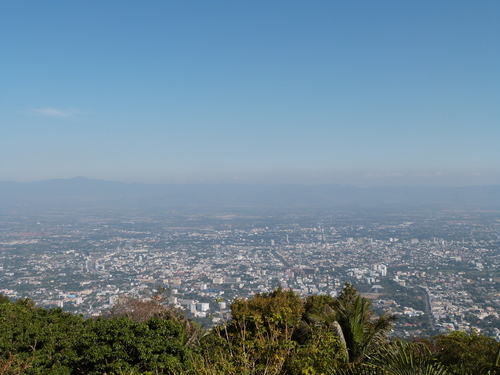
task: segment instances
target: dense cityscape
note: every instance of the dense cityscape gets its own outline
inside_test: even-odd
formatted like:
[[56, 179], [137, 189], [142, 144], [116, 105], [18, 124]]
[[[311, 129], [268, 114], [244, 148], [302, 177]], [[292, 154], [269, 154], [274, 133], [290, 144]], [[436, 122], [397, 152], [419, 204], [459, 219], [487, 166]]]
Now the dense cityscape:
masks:
[[499, 316], [500, 212], [472, 210], [379, 208], [318, 210], [296, 209], [166, 210], [160, 213], [119, 210], [61, 210], [47, 211], [10, 210], [0, 215], [0, 293], [14, 299], [29, 298], [42, 307], [57, 307], [89, 317], [101, 315], [123, 297], [149, 298], [160, 289], [166, 302], [176, 306], [208, 327], [228, 318], [230, 304], [236, 297], [243, 298], [280, 288], [292, 290], [302, 296], [317, 294], [337, 295], [347, 281], [352, 283], [372, 304], [378, 314], [386, 312], [397, 315], [393, 335], [410, 338], [457, 330], [476, 331], [496, 338], [500, 338], [500, 321]]

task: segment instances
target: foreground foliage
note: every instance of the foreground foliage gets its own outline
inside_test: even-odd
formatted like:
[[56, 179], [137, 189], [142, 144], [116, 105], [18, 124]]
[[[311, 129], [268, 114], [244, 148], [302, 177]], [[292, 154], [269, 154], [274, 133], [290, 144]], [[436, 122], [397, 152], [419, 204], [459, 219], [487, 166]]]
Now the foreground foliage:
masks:
[[159, 296], [147, 301], [122, 298], [107, 315], [96, 319], [86, 319], [55, 309], [38, 308], [29, 300], [10, 301], [0, 295], [0, 374], [170, 374], [313, 375], [328, 374], [409, 375], [500, 374], [500, 345], [492, 339], [475, 333], [455, 332], [416, 342], [395, 341], [388, 338], [394, 317], [387, 315], [376, 317], [370, 307], [370, 301], [360, 296], [352, 285], [347, 284], [337, 299], [330, 296], [312, 296], [303, 301], [294, 292], [278, 289], [270, 293], [258, 294], [251, 299], [236, 299], [231, 306], [232, 317], [229, 321], [206, 332], [174, 309], [163, 306]]

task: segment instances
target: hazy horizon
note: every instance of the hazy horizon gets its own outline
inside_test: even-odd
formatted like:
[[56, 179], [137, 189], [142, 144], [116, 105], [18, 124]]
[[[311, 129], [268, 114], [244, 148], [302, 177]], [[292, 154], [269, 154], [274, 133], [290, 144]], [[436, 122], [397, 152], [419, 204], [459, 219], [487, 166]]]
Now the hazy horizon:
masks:
[[79, 176], [100, 180], [154, 184], [182, 184], [217, 183], [369, 186], [471, 186], [500, 184], [500, 49], [500, 1], [423, 2], [419, 1], [192, 1], [49, 2], [29, 1], [0, 1], [0, 33], [3, 37], [0, 101], [0, 181], [28, 182]]
[[83, 176], [75, 176], [73, 177], [69, 177], [59, 178], [59, 177], [35, 180], [20, 181], [16, 180], [0, 180], [0, 183], [19, 183], [23, 184], [36, 183], [55, 181], [85, 180], [92, 181], [96, 181], [108, 183], [133, 184], [148, 185], [204, 185], [246, 185], [250, 186], [254, 185], [271, 186], [294, 186], [292, 185], [309, 187], [320, 186], [334, 186], [360, 188], [406, 188], [455, 188], [500, 186], [500, 183], [488, 184], [454, 185], [432, 184], [404, 184], [370, 185], [372, 186], [364, 185], [329, 183], [268, 183], [262, 182], [254, 183], [250, 183], [243, 181], [215, 182], [187, 182], [185, 181], [169, 183], [170, 182], [161, 183], [134, 181], [130, 182], [118, 180], [102, 178], [91, 178]]

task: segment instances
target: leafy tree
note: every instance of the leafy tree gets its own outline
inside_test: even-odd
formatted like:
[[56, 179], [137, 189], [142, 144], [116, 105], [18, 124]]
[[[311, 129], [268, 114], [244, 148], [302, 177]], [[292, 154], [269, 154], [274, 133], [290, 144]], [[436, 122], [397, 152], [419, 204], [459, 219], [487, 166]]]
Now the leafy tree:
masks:
[[231, 306], [232, 320], [224, 326], [216, 327], [211, 335], [204, 340], [204, 347], [208, 349], [208, 362], [205, 368], [221, 367], [228, 374], [280, 374], [287, 359], [292, 355], [297, 344], [291, 340], [294, 330], [301, 318], [303, 307], [299, 296], [291, 291], [285, 291], [280, 288], [268, 294], [257, 294], [251, 299], [236, 299]]
[[105, 316], [108, 318], [125, 317], [135, 322], [143, 322], [154, 318], [158, 318], [171, 320], [184, 327], [182, 334], [182, 342], [187, 345], [195, 345], [203, 334], [202, 328], [198, 325], [185, 317], [185, 315], [180, 311], [162, 304], [163, 300], [159, 294], [155, 294], [152, 299], [146, 300], [142, 300], [126, 297], [124, 296], [118, 299], [117, 303], [111, 308]]
[[31, 300], [19, 300], [13, 303], [2, 299], [0, 303], [0, 349], [2, 366], [6, 366], [12, 371], [22, 369], [22, 373], [31, 374], [47, 373], [60, 374], [69, 373], [73, 363], [77, 360], [74, 346], [83, 328], [83, 318], [64, 312], [60, 309], [49, 309], [37, 308]]
[[152, 318], [142, 322], [135, 322], [125, 317], [118, 317], [111, 319], [86, 320], [86, 329], [80, 341], [77, 349], [80, 358], [76, 367], [77, 374], [129, 373], [182, 374], [189, 366], [189, 349], [182, 341], [184, 327], [171, 319]]
[[7, 303], [11, 302], [10, 301], [10, 299], [6, 296], [2, 294], [0, 294], [0, 304]]
[[343, 347], [339, 340], [337, 335], [326, 327], [320, 326], [311, 329], [306, 342], [296, 346], [295, 350], [289, 357], [284, 365], [285, 371], [284, 373], [292, 375], [299, 374], [328, 374], [333, 373], [336, 368], [338, 363], [343, 362]]
[[475, 332], [468, 334], [464, 332], [459, 331], [437, 336], [434, 340], [434, 354], [440, 362], [452, 369], [458, 373], [478, 372], [483, 369], [495, 370], [498, 374], [498, 365], [497, 356], [500, 350], [500, 344], [492, 338], [479, 334]]
[[302, 303], [299, 296], [291, 291], [287, 291], [279, 288], [268, 294], [257, 294], [251, 299], [236, 299], [231, 306], [232, 319], [229, 325], [230, 329], [238, 328], [242, 326], [248, 335], [259, 336], [270, 339], [277, 337], [291, 337], [294, 327], [300, 322], [303, 309]]
[[195, 326], [179, 314], [163, 307], [162, 314], [139, 321], [135, 321], [125, 316], [119, 316], [112, 318], [87, 319], [64, 312], [60, 309], [49, 309], [37, 308], [31, 300], [19, 300], [14, 303], [0, 298], [0, 374], [119, 374], [123, 373], [132, 374], [182, 374], [190, 369], [190, 358], [195, 335]]
[[333, 306], [334, 300], [330, 295], [312, 295], [307, 298], [304, 303], [304, 312], [300, 323], [297, 330], [294, 332], [293, 339], [302, 345], [307, 344], [312, 338], [315, 331], [324, 329], [331, 330], [333, 324], [336, 320], [336, 316], [332, 306]]

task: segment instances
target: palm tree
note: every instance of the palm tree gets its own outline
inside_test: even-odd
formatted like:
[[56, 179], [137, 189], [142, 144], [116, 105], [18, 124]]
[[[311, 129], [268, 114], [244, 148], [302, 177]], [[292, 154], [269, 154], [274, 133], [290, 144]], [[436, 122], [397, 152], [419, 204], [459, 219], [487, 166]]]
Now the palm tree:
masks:
[[384, 315], [374, 320], [374, 311], [370, 309], [371, 302], [367, 299], [360, 296], [352, 284], [347, 283], [338, 298], [334, 299], [326, 296], [320, 297], [311, 297], [306, 303], [306, 310], [303, 323], [299, 329], [297, 337], [307, 337], [307, 332], [320, 326], [326, 326], [333, 331], [345, 347], [345, 362], [360, 362], [368, 355], [373, 352], [385, 341], [395, 319], [394, 315]]
[[380, 349], [371, 359], [371, 364], [383, 369], [385, 374], [390, 375], [446, 375], [450, 374], [444, 365], [438, 362], [429, 349], [425, 345], [414, 342], [394, 341]]
[[394, 341], [380, 347], [378, 351], [370, 356], [369, 362], [359, 363], [336, 364], [329, 369], [331, 374], [342, 375], [451, 375], [444, 365], [438, 362], [429, 349], [424, 345], [419, 343], [399, 341]]
[[377, 349], [379, 345], [387, 339], [387, 333], [391, 330], [395, 316], [385, 314], [373, 321], [374, 311], [370, 309], [371, 303], [369, 300], [360, 296], [352, 284], [346, 284], [340, 295], [334, 302], [333, 309], [336, 314], [336, 320], [341, 329], [347, 349], [349, 362], [359, 362], [363, 360], [365, 356]]

